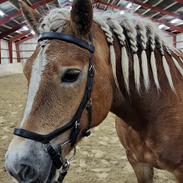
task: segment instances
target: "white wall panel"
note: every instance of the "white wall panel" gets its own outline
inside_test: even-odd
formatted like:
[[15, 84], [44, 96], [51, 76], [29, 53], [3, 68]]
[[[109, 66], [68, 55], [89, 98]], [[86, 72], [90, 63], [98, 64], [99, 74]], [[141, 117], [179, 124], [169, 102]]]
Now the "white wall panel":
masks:
[[176, 38], [176, 47], [179, 49], [183, 50], [183, 33], [179, 34], [178, 34]]
[[[1, 63], [4, 64], [9, 64], [10, 62], [9, 58], [9, 54], [8, 41], [4, 40], [1, 40], [1, 58], [2, 56], [1, 61]], [[15, 44], [13, 42], [12, 46], [13, 54], [13, 63], [17, 63], [17, 57]]]
[[2, 56], [1, 63], [4, 64], [8, 64], [9, 62], [9, 57], [8, 46], [8, 42], [5, 40], [1, 40], [1, 58]]
[[[20, 53], [21, 61], [24, 62], [31, 56], [36, 47], [37, 43], [37, 39], [30, 39], [30, 40], [23, 42], [20, 46]], [[11, 63], [10, 62], [9, 56], [8, 41], [4, 40], [1, 40], [1, 63], [2, 65], [7, 64]], [[16, 47], [14, 43], [12, 45], [13, 56], [12, 54], [13, 58], [13, 63], [17, 63], [17, 56]]]
[[183, 42], [181, 43], [182, 42], [178, 42], [176, 45], [177, 48], [179, 49], [183, 49]]
[[37, 43], [37, 39], [35, 38], [28, 40], [24, 42], [20, 45], [20, 52], [21, 62], [25, 63], [26, 61], [32, 54], [36, 48]]
[[23, 68], [21, 63], [14, 63], [12, 64], [6, 64], [0, 65], [0, 76], [3, 76], [15, 74], [23, 73]]
[[173, 37], [171, 36], [167, 36], [167, 42], [169, 46], [173, 46]]
[[176, 38], [177, 43], [179, 41], [183, 41], [183, 33], [179, 34], [178, 34]]

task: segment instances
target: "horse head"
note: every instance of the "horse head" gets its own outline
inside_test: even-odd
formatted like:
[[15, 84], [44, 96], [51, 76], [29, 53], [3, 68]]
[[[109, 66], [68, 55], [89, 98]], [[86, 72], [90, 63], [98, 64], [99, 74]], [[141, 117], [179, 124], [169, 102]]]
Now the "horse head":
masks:
[[[22, 183], [54, 182], [56, 174], [56, 169], [63, 169], [66, 162], [65, 155], [69, 154], [79, 140], [85, 135], [89, 134], [88, 129], [96, 126], [105, 118], [109, 111], [112, 103], [112, 93], [113, 89], [112, 82], [112, 73], [109, 62], [109, 55], [104, 51], [109, 49], [107, 44], [106, 39], [101, 30], [97, 29], [97, 25], [93, 21], [93, 10], [91, 2], [88, 0], [83, 1], [79, 0], [74, 0], [71, 12], [60, 9], [56, 9], [52, 11], [42, 20], [40, 14], [31, 8], [29, 4], [22, 0], [19, 2], [22, 12], [30, 26], [36, 33], [40, 35], [38, 46], [33, 54], [24, 66], [24, 73], [28, 81], [28, 91], [27, 100], [22, 120], [18, 123], [14, 133], [15, 135], [9, 146], [6, 156], [6, 167], [10, 174], [17, 180]], [[94, 52], [94, 45], [96, 51]]]

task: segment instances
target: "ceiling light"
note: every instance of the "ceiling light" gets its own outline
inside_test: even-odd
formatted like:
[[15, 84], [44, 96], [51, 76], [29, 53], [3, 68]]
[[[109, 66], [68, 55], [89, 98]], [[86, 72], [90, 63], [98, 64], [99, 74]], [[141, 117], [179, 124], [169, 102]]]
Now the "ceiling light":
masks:
[[120, 10], [120, 14], [123, 15], [126, 13], [122, 10], [121, 12]]
[[30, 29], [26, 26], [24, 26], [22, 27], [24, 31], [28, 31]]
[[35, 35], [35, 31], [33, 30], [31, 30], [31, 34], [34, 35]]
[[163, 29], [165, 26], [166, 25], [163, 24], [159, 25], [159, 29]]
[[171, 28], [163, 24], [160, 24], [159, 27], [159, 29], [166, 29], [164, 30]]
[[130, 8], [132, 5], [132, 3], [129, 3], [126, 7], [126, 8]]
[[0, 11], [0, 16], [2, 16], [2, 18], [5, 14], [1, 9]]
[[134, 10], [137, 11], [140, 7], [141, 9], [141, 5], [140, 5]]
[[182, 20], [176, 18], [170, 21], [172, 24], [177, 23]]

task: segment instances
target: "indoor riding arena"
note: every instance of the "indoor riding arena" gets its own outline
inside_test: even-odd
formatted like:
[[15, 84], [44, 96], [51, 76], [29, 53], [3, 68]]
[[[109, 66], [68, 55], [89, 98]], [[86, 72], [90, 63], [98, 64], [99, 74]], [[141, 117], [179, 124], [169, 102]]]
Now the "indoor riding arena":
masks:
[[[18, 126], [23, 117], [26, 106], [28, 90], [28, 83], [23, 71], [24, 66], [29, 58], [34, 52], [37, 46], [38, 36], [37, 32], [27, 23], [26, 19], [21, 10], [18, 0], [0, 0], [0, 183], [13, 183], [14, 179], [9, 174], [5, 164], [5, 156], [9, 145], [13, 137], [13, 132]], [[137, 179], [132, 167], [126, 157], [126, 150], [121, 144], [116, 132], [115, 123], [116, 115], [110, 112], [101, 124], [91, 130], [91, 135], [82, 139], [82, 140], [76, 147], [76, 155], [70, 163], [70, 168], [64, 180], [64, 183], [137, 183]], [[178, 48], [183, 50], [183, 0], [97, 0], [92, 2], [94, 14], [97, 12], [102, 13], [109, 12], [110, 14], [117, 13], [123, 16], [128, 12], [151, 19], [155, 24], [159, 30], [165, 32], [166, 38], [169, 46]], [[43, 16], [47, 16], [47, 14], [55, 8], [65, 8], [71, 12], [73, 0], [59, 0], [59, 5], [57, 0], [27, 0], [27, 4], [34, 10]], [[153, 183], [174, 183], [177, 181], [172, 174], [165, 170], [155, 168]], [[17, 181], [21, 183], [58, 183], [51, 181], [30, 181]], [[152, 183], [144, 181], [138, 183]], [[68, 157], [72, 156], [73, 152], [71, 152]], [[179, 71], [182, 69], [179, 66]]]

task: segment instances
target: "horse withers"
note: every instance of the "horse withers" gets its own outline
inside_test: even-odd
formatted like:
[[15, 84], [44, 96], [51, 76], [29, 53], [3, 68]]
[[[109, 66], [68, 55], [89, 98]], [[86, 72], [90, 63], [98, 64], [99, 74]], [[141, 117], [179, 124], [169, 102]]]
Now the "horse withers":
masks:
[[[183, 103], [182, 82], [183, 70], [182, 53], [171, 47], [166, 43], [162, 33], [149, 21], [136, 16], [115, 14], [111, 15], [107, 13], [93, 15], [92, 5], [90, 1], [74, 0], [71, 11], [60, 9], [53, 10], [42, 20], [40, 15], [30, 7], [28, 3], [20, 0], [20, 7], [26, 19], [30, 25], [40, 36], [38, 45], [34, 53], [25, 65], [24, 72], [28, 82], [28, 95], [23, 117], [14, 132], [15, 135], [9, 146], [6, 156], [6, 167], [9, 173], [17, 180], [22, 183], [50, 183], [55, 181], [62, 182], [68, 168], [68, 163], [65, 157], [83, 137], [89, 135], [89, 129], [99, 125], [105, 118], [110, 111], [117, 115], [116, 127], [118, 135], [127, 152], [127, 156], [136, 174], [139, 183], [150, 183], [153, 179], [153, 167], [165, 169], [173, 173], [179, 182], [183, 182], [182, 164], [183, 152], [182, 134], [183, 130]], [[59, 177], [57, 172], [61, 172]]]

